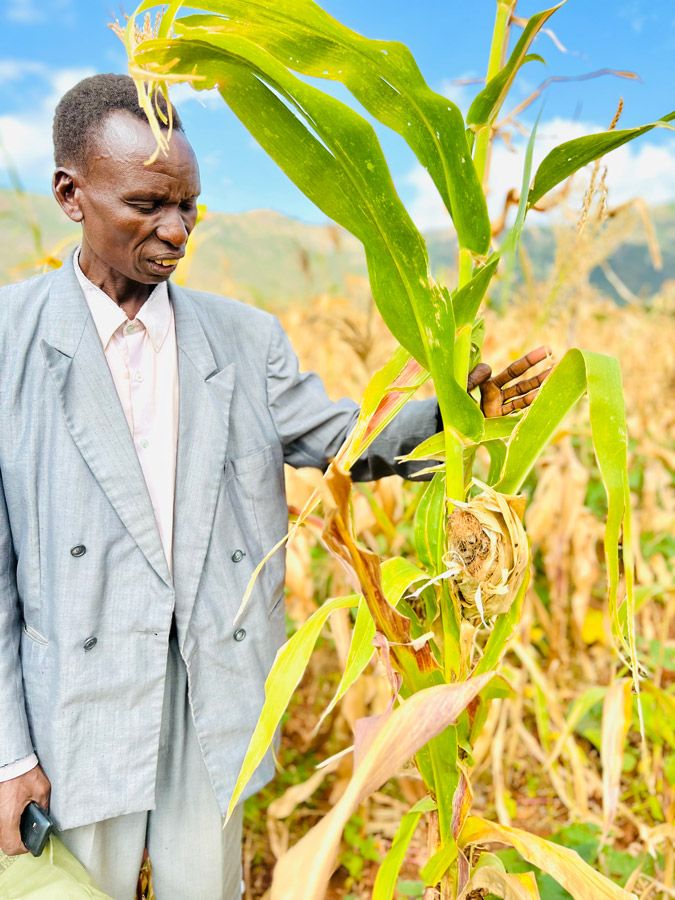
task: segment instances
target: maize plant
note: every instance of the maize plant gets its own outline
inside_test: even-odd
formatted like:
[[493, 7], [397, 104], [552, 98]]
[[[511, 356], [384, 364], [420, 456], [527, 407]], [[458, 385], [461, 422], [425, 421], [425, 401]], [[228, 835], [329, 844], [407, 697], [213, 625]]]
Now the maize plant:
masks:
[[[530, 52], [534, 39], [562, 3], [530, 17], [509, 54], [507, 35], [516, 0], [498, 0], [485, 85], [464, 115], [453, 102], [428, 87], [410, 51], [403, 44], [366, 38], [342, 25], [310, 0], [197, 0], [190, 15], [179, 16], [182, 0], [170, 3], [154, 23], [146, 15], [154, 0], [139, 5], [124, 33], [131, 69], [161, 154], [170, 138], [155, 98], [173, 83], [187, 82], [197, 91], [216, 88], [249, 132], [312, 202], [364, 244], [374, 301], [400, 348], [367, 387], [356, 428], [326, 473], [323, 492], [305, 507], [293, 529], [300, 527], [320, 501], [324, 510], [323, 542], [351, 570], [358, 592], [325, 601], [279, 652], [266, 684], [266, 701], [237, 782], [230, 810], [268, 748], [327, 618], [339, 608], [355, 611], [350, 652], [331, 709], [364, 671], [376, 646], [390, 675], [394, 697], [389, 712], [358, 722], [354, 742], [354, 771], [348, 787], [330, 813], [277, 862], [272, 890], [274, 900], [310, 900], [323, 897], [335, 865], [343, 827], [360, 803], [413, 758], [428, 794], [408, 811], [379, 869], [372, 897], [391, 898], [412, 836], [423, 817], [428, 820], [429, 858], [419, 874], [434, 896], [463, 898], [484, 891], [503, 897], [539, 897], [533, 873], [509, 875], [488, 855], [481, 861], [480, 846], [493, 841], [510, 845], [528, 862], [551, 875], [576, 898], [633, 897], [587, 865], [576, 853], [531, 834], [471, 815], [472, 751], [493, 699], [510, 695], [510, 686], [499, 673], [501, 659], [517, 626], [529, 576], [529, 547], [523, 524], [523, 482], [569, 410], [587, 394], [593, 443], [608, 502], [605, 542], [609, 607], [618, 658], [632, 670], [634, 690], [640, 685], [633, 622], [633, 587], [625, 416], [620, 371], [615, 359], [587, 350], [571, 349], [553, 370], [530, 407], [503, 418], [487, 420], [466, 389], [468, 372], [479, 361], [483, 330], [480, 308], [500, 267], [509, 269], [528, 210], [576, 171], [619, 146], [675, 118], [675, 113], [640, 127], [593, 134], [561, 144], [547, 155], [532, 177], [532, 137], [528, 146], [519, 207], [512, 229], [499, 247], [494, 247], [484, 188], [495, 120], [521, 67], [541, 58]], [[350, 511], [350, 466], [425, 381], [433, 381], [444, 427], [407, 457], [424, 461], [432, 477], [419, 504], [415, 524], [416, 559], [382, 559], [358, 543]], [[341, 82], [372, 117], [402, 136], [430, 176], [454, 223], [458, 246], [457, 283], [444, 285], [432, 277], [425, 242], [398, 196], [374, 129], [359, 112], [308, 82], [304, 76]], [[488, 451], [492, 463], [486, 481], [476, 479], [474, 460], [480, 446]]]

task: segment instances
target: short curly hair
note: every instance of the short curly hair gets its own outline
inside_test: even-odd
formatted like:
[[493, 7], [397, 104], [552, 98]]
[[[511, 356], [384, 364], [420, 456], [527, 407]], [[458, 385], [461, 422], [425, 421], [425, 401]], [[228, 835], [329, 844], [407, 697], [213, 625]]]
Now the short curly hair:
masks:
[[[108, 73], [95, 75], [82, 80], [63, 95], [56, 108], [53, 123], [53, 137], [55, 164], [59, 167], [66, 165], [85, 165], [92, 136], [110, 114], [119, 110], [127, 111], [142, 121], [148, 122], [145, 113], [139, 104], [136, 86], [132, 78], [125, 75]], [[176, 109], [172, 105], [173, 129], [183, 132], [182, 122]], [[158, 107], [166, 114], [166, 104], [160, 94]]]

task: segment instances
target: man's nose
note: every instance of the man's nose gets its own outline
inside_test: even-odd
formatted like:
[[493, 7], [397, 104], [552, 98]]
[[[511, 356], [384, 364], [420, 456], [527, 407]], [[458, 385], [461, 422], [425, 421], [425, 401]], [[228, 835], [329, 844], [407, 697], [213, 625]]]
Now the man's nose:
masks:
[[180, 210], [176, 209], [166, 209], [156, 229], [156, 233], [158, 238], [177, 247], [182, 247], [186, 242], [190, 232], [181, 214]]

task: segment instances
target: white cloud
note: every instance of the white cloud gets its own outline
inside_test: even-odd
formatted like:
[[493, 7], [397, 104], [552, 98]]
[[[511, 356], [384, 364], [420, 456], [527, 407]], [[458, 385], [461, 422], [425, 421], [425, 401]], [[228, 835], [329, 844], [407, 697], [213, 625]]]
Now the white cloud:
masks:
[[[66, 91], [84, 77], [94, 74], [94, 70], [87, 68], [71, 68], [51, 70], [41, 67], [39, 71], [44, 81], [44, 93], [42, 102], [34, 108], [6, 114], [0, 116], [0, 140], [4, 150], [23, 178], [42, 181], [46, 185], [50, 179], [53, 166], [51, 129], [54, 110], [59, 99]], [[40, 65], [24, 62], [24, 72], [28, 74], [28, 67]], [[0, 61], [0, 73], [3, 64], [9, 61]]]
[[66, 13], [69, 17], [72, 13], [72, 0], [5, 0], [4, 17], [9, 21], [19, 24], [33, 25], [47, 22], [57, 14], [62, 16]]
[[14, 81], [19, 81], [27, 75], [41, 75], [45, 73], [46, 68], [42, 63], [26, 60], [4, 59], [0, 59], [0, 84], [3, 84]]
[[7, 4], [5, 12], [5, 17], [11, 21], [23, 24], [33, 24], [44, 20], [44, 13], [35, 4], [34, 0], [7, 0]]
[[197, 91], [189, 83], [179, 83], [170, 87], [170, 95], [172, 103], [179, 108], [191, 103], [195, 103], [207, 109], [212, 109], [222, 107], [223, 101], [216, 87], [208, 90]]
[[[607, 181], [610, 206], [617, 205], [635, 197], [640, 197], [652, 205], [675, 200], [675, 146], [658, 144], [642, 136], [636, 142], [624, 145], [605, 157], [601, 163], [608, 169]], [[492, 154], [488, 203], [491, 216], [495, 216], [501, 211], [507, 192], [512, 188], [520, 189], [525, 155], [526, 139], [518, 136], [510, 147], [500, 141], [495, 142]], [[421, 229], [443, 228], [449, 226], [449, 217], [426, 170], [417, 164], [405, 178], [405, 183], [413, 188], [414, 195], [409, 207], [413, 219]], [[600, 125], [557, 118], [541, 123], [538, 130], [533, 163], [533, 173], [546, 154], [556, 145], [583, 135], [604, 130]], [[577, 203], [588, 183], [590, 167], [576, 175], [577, 194], [571, 198], [571, 204]], [[537, 216], [536, 221], [543, 222], [544, 216]]]

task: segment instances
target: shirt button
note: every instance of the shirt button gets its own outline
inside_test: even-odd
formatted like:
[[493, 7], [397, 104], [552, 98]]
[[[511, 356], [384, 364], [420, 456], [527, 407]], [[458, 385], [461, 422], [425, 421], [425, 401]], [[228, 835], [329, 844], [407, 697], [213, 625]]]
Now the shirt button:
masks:
[[83, 556], [86, 552], [86, 548], [83, 544], [73, 546], [70, 551], [70, 552], [73, 557], [79, 557]]
[[144, 378], [143, 374], [139, 371], [137, 371], [134, 375], [134, 381], [141, 383], [144, 380]]
[[91, 650], [96, 646], [97, 642], [97, 637], [93, 636], [85, 640], [83, 644], [83, 649], [86, 653]]
[[149, 441], [146, 439], [144, 439], [140, 441], [140, 447], [146, 450], [149, 446]]
[[231, 556], [231, 560], [235, 563], [239, 562], [246, 556], [245, 552], [240, 549], [238, 549], [233, 552]]
[[245, 629], [241, 628], [234, 632], [233, 636], [235, 641], [242, 642], [246, 636], [246, 632]]

